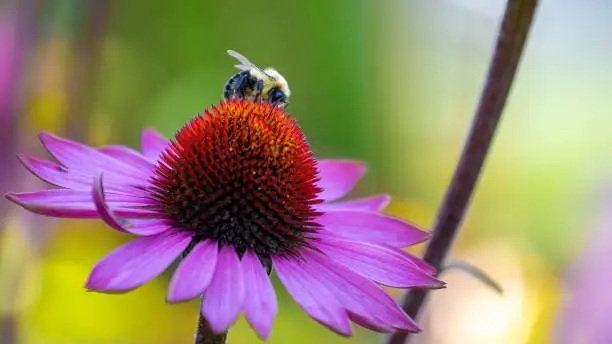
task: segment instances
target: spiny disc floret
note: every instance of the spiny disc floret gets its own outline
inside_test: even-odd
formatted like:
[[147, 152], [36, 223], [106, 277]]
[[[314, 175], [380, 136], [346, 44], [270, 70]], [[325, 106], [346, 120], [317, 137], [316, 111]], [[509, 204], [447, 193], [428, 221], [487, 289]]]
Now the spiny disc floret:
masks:
[[310, 234], [318, 228], [313, 219], [318, 215], [312, 206], [321, 201], [316, 196], [321, 190], [316, 186], [317, 176], [316, 164], [306, 140], [295, 120], [291, 119], [281, 108], [263, 103], [240, 100], [232, 100], [223, 102], [193, 119], [180, 130], [167, 149], [162, 153], [154, 174], [152, 194], [157, 201], [158, 210], [180, 230], [192, 232], [194, 241], [213, 239], [221, 245], [232, 245], [241, 256], [248, 249], [254, 250], [261, 258], [268, 258], [273, 255], [294, 254], [302, 247], [308, 244]]

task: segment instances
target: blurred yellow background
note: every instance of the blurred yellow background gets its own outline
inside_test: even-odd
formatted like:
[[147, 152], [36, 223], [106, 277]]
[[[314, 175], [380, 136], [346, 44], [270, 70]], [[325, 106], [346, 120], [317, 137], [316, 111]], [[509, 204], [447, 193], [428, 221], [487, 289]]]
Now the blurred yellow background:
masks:
[[[17, 151], [44, 157], [35, 134], [44, 129], [94, 145], [120, 143], [137, 147], [141, 128], [151, 126], [170, 136], [190, 117], [220, 100], [224, 83], [236, 71], [226, 49], [234, 49], [261, 66], [274, 66], [288, 79], [293, 93], [288, 110], [298, 118], [318, 157], [364, 159], [369, 165], [369, 173], [354, 194], [390, 192], [395, 198], [388, 211], [429, 228], [456, 163], [478, 97], [504, 2], [499, 0], [266, 1], [189, 1], [5, 0], [0, 3], [0, 143], [0, 192], [38, 189], [41, 185], [12, 158]], [[609, 181], [611, 149], [610, 82], [612, 75], [609, 16], [612, 4], [601, 1], [543, 0], [503, 120], [452, 257], [479, 265], [501, 283], [506, 292], [500, 296], [460, 271], [444, 273], [447, 289], [435, 291], [420, 321], [425, 331], [414, 341], [421, 344], [550, 343], [561, 304], [566, 270], [581, 250], [598, 216], [602, 185]], [[29, 215], [1, 198], [0, 205], [2, 232], [0, 246], [0, 344], [54, 344], [191, 343], [197, 319], [198, 302], [169, 306], [163, 302], [170, 273], [124, 296], [87, 293], [83, 287], [91, 267], [113, 247], [129, 239], [96, 221], [60, 221]], [[351, 340], [338, 337], [309, 319], [275, 280], [281, 303], [270, 343], [377, 343], [379, 336], [361, 329]], [[229, 335], [232, 344], [258, 342], [254, 333], [242, 318]]]

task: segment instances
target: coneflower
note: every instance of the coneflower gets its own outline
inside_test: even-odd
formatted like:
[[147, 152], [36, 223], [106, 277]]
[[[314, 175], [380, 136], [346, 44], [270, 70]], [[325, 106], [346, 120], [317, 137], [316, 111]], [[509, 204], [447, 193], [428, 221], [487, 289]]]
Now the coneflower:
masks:
[[380, 286], [401, 288], [441, 286], [430, 266], [400, 249], [425, 241], [428, 234], [407, 222], [380, 213], [390, 199], [385, 195], [341, 201], [367, 170], [363, 163], [344, 160], [315, 160], [305, 137], [296, 122], [281, 107], [245, 100], [231, 100], [223, 102], [191, 120], [169, 141], [150, 129], [143, 132], [141, 153], [123, 146], [105, 146], [97, 149], [48, 134], [41, 134], [41, 141], [58, 163], [24, 156], [19, 158], [33, 174], [60, 188], [26, 193], [9, 193], [8, 198], [34, 213], [63, 218], [101, 218], [113, 228], [136, 235], [136, 239], [114, 250], [95, 266], [86, 284], [89, 290], [112, 293], [127, 292], [158, 276], [177, 258], [183, 257], [169, 284], [167, 302], [174, 303], [202, 296], [202, 313], [215, 333], [224, 332], [242, 312], [261, 338], [268, 338], [277, 310], [276, 294], [268, 276], [273, 270], [297, 303], [314, 319], [336, 332], [348, 336], [352, 334], [351, 321], [378, 332], [418, 331], [418, 326]]

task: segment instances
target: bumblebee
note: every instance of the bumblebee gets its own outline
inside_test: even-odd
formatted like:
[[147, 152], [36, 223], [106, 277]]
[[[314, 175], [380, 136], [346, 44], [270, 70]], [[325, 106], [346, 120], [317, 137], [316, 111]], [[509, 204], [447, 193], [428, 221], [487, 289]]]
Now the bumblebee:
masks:
[[227, 50], [228, 54], [238, 60], [239, 64], [234, 66], [241, 71], [230, 78], [225, 85], [224, 90], [224, 98], [248, 98], [256, 101], [261, 100], [283, 107], [287, 107], [290, 90], [286, 79], [276, 70], [272, 68], [261, 69], [252, 63], [244, 56], [232, 50]]

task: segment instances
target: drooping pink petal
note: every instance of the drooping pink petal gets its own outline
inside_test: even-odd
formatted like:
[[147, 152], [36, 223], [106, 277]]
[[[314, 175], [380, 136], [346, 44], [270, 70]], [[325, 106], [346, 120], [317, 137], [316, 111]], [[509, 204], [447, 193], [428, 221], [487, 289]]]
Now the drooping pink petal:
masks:
[[345, 201], [340, 201], [329, 203], [324, 203], [317, 205], [317, 208], [322, 211], [337, 210], [359, 210], [364, 211], [379, 212], [383, 210], [389, 203], [392, 198], [388, 195], [376, 195], [371, 197], [358, 198]]
[[277, 313], [277, 301], [275, 292], [268, 276], [257, 255], [251, 251], [247, 251], [242, 259], [242, 267], [246, 289], [246, 295], [243, 305], [243, 310], [248, 321], [262, 339], [268, 339], [271, 331], [273, 321]]
[[368, 328], [381, 331], [390, 332], [397, 330], [416, 332], [420, 331], [418, 326], [409, 316], [404, 313], [396, 302], [381, 288], [360, 274], [352, 271], [320, 252], [313, 250], [304, 250], [303, 255], [305, 261], [306, 273], [310, 276], [324, 280], [334, 295], [340, 302], [353, 321], [359, 320], [359, 324], [364, 325]]
[[316, 245], [327, 257], [364, 276], [371, 280], [383, 285], [400, 288], [417, 287], [441, 287], [443, 283], [420, 269], [399, 250], [363, 242], [355, 242], [343, 240], [339, 240], [321, 239]]
[[293, 298], [306, 312], [310, 316], [315, 320], [333, 331], [345, 336], [350, 336], [352, 333], [352, 328], [347, 315], [341, 303], [339, 302], [337, 293], [329, 288], [327, 280], [316, 273], [313, 275], [309, 269], [308, 263], [302, 260], [288, 258], [279, 257], [272, 258], [275, 269], [279, 278], [289, 293]]
[[210, 284], [217, 264], [218, 246], [217, 242], [210, 240], [199, 242], [188, 255], [187, 257], [183, 259], [173, 276], [169, 286], [167, 297], [167, 302], [172, 303], [186, 301], [194, 298], [202, 294]]
[[[101, 218], [91, 196], [91, 191], [79, 190], [61, 190], [67, 192], [71, 191], [78, 192], [87, 192], [89, 200], [78, 201], [70, 198], [64, 199], [60, 197], [55, 197], [56, 190], [43, 190], [43, 191], [28, 193], [10, 193], [6, 194], [6, 198], [34, 213], [53, 217], [66, 218], [84, 218], [82, 219]], [[142, 219], [153, 218], [158, 218], [159, 214], [150, 210], [127, 207], [128, 203], [124, 202], [114, 202], [115, 207], [113, 209], [115, 215], [128, 218], [138, 218]], [[45, 198], [45, 193], [53, 193], [53, 196]]]
[[333, 236], [354, 241], [361, 241], [398, 248], [410, 246], [425, 241], [428, 237], [428, 233], [423, 231], [413, 224], [390, 216], [372, 212], [341, 210], [329, 211], [318, 217], [315, 221], [324, 226], [321, 235]]
[[168, 229], [168, 225], [164, 227], [160, 226], [148, 226], [146, 222], [136, 228], [133, 223], [125, 219], [123, 219], [114, 214], [105, 198], [104, 186], [102, 181], [103, 175], [101, 174], [95, 177], [92, 186], [92, 193], [91, 197], [98, 212], [102, 220], [114, 229], [124, 232], [140, 235], [150, 235], [157, 234]]
[[205, 293], [202, 300], [202, 313], [209, 323], [212, 330], [216, 333], [220, 333], [227, 329], [236, 320], [241, 309], [245, 295], [245, 287], [242, 269], [239, 257], [233, 247], [225, 246], [220, 249], [217, 261], [217, 265], [214, 272], [212, 280]]
[[190, 234], [178, 232], [165, 232], [159, 235], [140, 237], [114, 250], [99, 262], [92, 271], [86, 284], [86, 288], [94, 291], [114, 293], [126, 292], [142, 285], [160, 274], [185, 250], [191, 240]]
[[140, 170], [147, 171], [151, 171], [154, 167], [153, 163], [144, 156], [138, 152], [130, 148], [124, 146], [116, 145], [108, 145], [110, 146], [105, 146], [98, 149], [99, 151], [123, 162], [131, 165], [135, 167]]
[[141, 137], [141, 149], [144, 156], [153, 162], [157, 161], [161, 153], [165, 148], [168, 144], [169, 140], [161, 135], [160, 133], [153, 129], [143, 129]]
[[92, 198], [99, 214], [102, 220], [106, 223], [111, 227], [120, 231], [125, 232], [129, 232], [125, 227], [129, 227], [131, 224], [125, 220], [120, 219], [113, 214], [105, 200], [102, 179], [103, 175], [99, 173], [95, 178], [93, 182], [92, 193]]
[[112, 171], [119, 174], [129, 172], [137, 174], [140, 172], [137, 168], [129, 164], [123, 162], [86, 145], [50, 134], [42, 132], [39, 136], [41, 141], [50, 154], [60, 162], [64, 166], [70, 169], [79, 170], [89, 170], [96, 174], [100, 172]]
[[145, 220], [130, 220], [131, 227], [126, 228], [129, 233], [140, 236], [147, 236], [156, 235], [166, 231], [172, 230], [174, 228], [164, 219], [149, 219]]
[[319, 160], [318, 163], [320, 180], [318, 184], [324, 190], [318, 195], [325, 201], [332, 201], [341, 198], [350, 192], [365, 173], [367, 169], [365, 164], [359, 161], [343, 160]]

